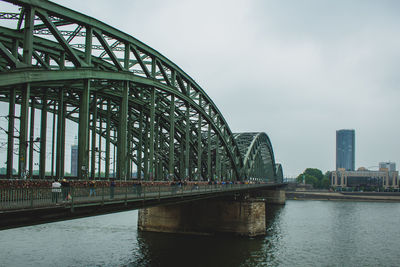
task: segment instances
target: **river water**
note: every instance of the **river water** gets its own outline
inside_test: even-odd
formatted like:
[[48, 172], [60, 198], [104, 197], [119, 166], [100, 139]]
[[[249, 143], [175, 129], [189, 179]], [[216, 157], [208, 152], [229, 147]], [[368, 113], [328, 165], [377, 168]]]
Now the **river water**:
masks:
[[0, 231], [0, 266], [215, 266], [400, 266], [400, 203], [345, 202], [323, 201], [294, 201], [288, 200], [285, 206], [268, 208], [267, 236], [255, 238], [244, 238], [228, 236], [201, 236], [138, 232], [137, 227], [137, 211], [131, 211], [39, 225]]

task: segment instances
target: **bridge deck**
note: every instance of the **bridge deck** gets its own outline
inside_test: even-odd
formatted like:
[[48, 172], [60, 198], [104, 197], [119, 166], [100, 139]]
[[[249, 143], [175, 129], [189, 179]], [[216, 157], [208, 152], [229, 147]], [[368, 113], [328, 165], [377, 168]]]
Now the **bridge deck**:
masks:
[[270, 183], [268, 184], [241, 184], [182, 186], [159, 186], [123, 187], [115, 187], [113, 196], [109, 187], [96, 188], [96, 195], [89, 196], [90, 188], [71, 188], [70, 193], [72, 199], [66, 200], [62, 200], [62, 193], [59, 193], [57, 203], [52, 197], [51, 188], [34, 188], [0, 189], [0, 229], [16, 227], [20, 226], [74, 218], [135, 209], [152, 206], [172, 204], [187, 201], [192, 201], [201, 199], [233, 194], [251, 190], [274, 188], [282, 184]]

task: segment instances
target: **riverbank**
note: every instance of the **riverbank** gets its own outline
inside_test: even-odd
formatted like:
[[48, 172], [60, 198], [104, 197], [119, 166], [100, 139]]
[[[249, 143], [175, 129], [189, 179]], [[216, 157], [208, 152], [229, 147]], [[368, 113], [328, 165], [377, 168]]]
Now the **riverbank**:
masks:
[[400, 192], [340, 192], [318, 191], [286, 191], [286, 199], [295, 200], [330, 200], [353, 201], [364, 201], [387, 202], [400, 202]]

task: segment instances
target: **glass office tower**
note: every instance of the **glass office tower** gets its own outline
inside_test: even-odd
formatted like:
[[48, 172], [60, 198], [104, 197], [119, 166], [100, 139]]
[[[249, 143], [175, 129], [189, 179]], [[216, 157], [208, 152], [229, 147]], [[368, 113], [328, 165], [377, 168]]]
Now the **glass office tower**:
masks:
[[355, 171], [355, 131], [353, 130], [342, 129], [336, 131], [336, 170], [343, 167], [347, 171]]

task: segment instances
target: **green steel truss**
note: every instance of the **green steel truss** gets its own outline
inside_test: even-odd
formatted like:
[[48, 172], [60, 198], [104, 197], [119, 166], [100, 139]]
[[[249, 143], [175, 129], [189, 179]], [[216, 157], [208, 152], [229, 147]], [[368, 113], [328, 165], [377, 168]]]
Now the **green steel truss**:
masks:
[[[2, 0], [3, 4], [8, 3], [16, 12], [0, 12], [0, 100], [9, 103], [8, 127], [7, 174], [10, 178], [13, 167], [17, 169], [20, 177], [33, 171], [33, 151], [39, 146], [39, 177], [44, 178], [49, 166], [47, 156], [51, 154], [51, 174], [60, 177], [64, 176], [64, 167], [66, 143], [66, 120], [73, 121], [78, 125], [78, 178], [85, 179], [99, 177], [101, 169], [107, 178], [114, 172], [119, 179], [129, 179], [133, 170], [137, 170], [138, 178], [147, 180], [156, 179], [188, 178], [198, 180], [240, 180], [251, 178], [259, 180], [276, 179], [277, 175], [271, 143], [265, 133], [234, 135], [219, 110], [199, 85], [175, 64], [152, 48], [130, 36], [95, 19], [51, 2], [42, 0]], [[35, 110], [41, 111], [40, 132], [38, 140], [33, 140]], [[18, 150], [18, 159], [15, 163], [12, 154], [16, 146]], [[51, 151], [46, 150], [46, 142], [52, 142]], [[16, 115], [16, 106], [20, 106], [20, 116]], [[48, 131], [52, 117], [52, 130]]]

